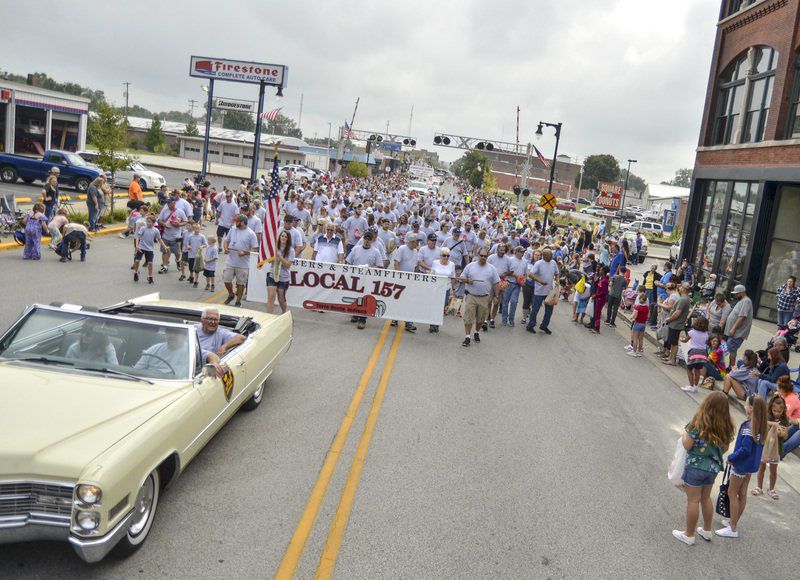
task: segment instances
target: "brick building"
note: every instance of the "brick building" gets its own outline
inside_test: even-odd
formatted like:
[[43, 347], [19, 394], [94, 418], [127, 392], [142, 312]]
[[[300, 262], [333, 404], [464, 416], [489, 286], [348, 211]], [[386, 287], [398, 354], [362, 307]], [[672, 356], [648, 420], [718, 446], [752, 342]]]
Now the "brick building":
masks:
[[[492, 173], [497, 182], [499, 189], [512, 191], [514, 184], [522, 184], [521, 174], [525, 161], [524, 146], [520, 146], [523, 153], [519, 154], [499, 150], [489, 151], [482, 151], [492, 163]], [[574, 162], [568, 155], [559, 155], [556, 160], [556, 167], [553, 188], [553, 195], [564, 198], [578, 198], [577, 187], [574, 186], [575, 180], [581, 169], [581, 165]], [[531, 159], [531, 166], [528, 184], [528, 188], [533, 194], [540, 195], [547, 192], [550, 173], [550, 168], [545, 166], [534, 154]]]
[[682, 254], [692, 260], [705, 274], [717, 273], [719, 290], [727, 293], [738, 283], [744, 284], [757, 307], [757, 318], [776, 320], [776, 289], [790, 275], [800, 274], [800, 102], [800, 28], [800, 0], [723, 0], [721, 7], [695, 164]]

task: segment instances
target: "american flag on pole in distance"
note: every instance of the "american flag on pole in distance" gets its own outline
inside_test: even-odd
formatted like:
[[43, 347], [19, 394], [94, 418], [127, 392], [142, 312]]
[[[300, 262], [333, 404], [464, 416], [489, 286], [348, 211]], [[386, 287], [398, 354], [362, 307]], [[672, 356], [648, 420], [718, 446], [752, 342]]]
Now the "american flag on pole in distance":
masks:
[[343, 137], [345, 138], [352, 139], [353, 137], [353, 133], [352, 129], [346, 120], [344, 122]]
[[270, 178], [271, 182], [270, 189], [264, 201], [264, 205], [266, 212], [264, 219], [261, 243], [259, 253], [259, 268], [265, 263], [273, 259], [276, 253], [279, 227], [280, 199], [280, 193], [281, 185], [279, 176], [278, 159], [277, 154], [274, 159], [274, 163]]
[[279, 114], [283, 107], [278, 108], [265, 112], [261, 113], [260, 118], [264, 120], [268, 120], [275, 121]]
[[534, 144], [534, 149], [540, 162], [547, 168], [549, 168], [550, 167], [550, 163], [542, 154]]

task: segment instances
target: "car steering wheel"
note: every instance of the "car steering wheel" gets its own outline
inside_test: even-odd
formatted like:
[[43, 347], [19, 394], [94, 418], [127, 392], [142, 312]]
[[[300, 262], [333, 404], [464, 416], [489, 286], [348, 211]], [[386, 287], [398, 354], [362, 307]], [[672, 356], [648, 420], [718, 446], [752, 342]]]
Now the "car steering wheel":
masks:
[[[161, 357], [151, 353], [143, 352], [142, 351], [141, 356], [147, 356], [155, 358], [163, 363], [168, 366], [172, 374], [177, 376], [177, 374], [174, 368], [168, 361]], [[167, 373], [162, 373], [165, 374]]]

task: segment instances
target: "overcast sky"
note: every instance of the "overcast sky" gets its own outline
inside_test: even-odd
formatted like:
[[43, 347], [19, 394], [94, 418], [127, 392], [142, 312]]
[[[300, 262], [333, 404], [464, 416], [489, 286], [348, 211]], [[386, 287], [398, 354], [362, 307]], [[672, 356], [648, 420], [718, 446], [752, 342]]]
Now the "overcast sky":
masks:
[[[301, 128], [307, 136], [327, 137], [329, 121], [335, 134], [343, 119], [351, 117], [356, 97], [361, 98], [354, 128], [376, 130], [407, 133], [412, 104], [415, 109], [411, 133], [423, 147], [431, 148], [434, 131], [513, 142], [515, 138], [515, 109], [521, 107], [520, 143], [531, 141], [538, 121], [564, 122], [560, 152], [579, 158], [595, 153], [612, 153], [621, 161], [639, 159], [633, 171], [651, 182], [670, 178], [677, 168], [693, 166], [720, 0], [619, 0], [499, 1], [457, 0], [386, 2], [274, 2], [258, 0], [171, 2], [140, 0], [134, 3], [93, 0], [62, 2], [20, 2], [0, 0], [5, 25], [0, 36], [0, 68], [17, 73], [43, 71], [60, 81], [71, 81], [104, 90], [108, 100], [123, 103], [123, 81], [131, 82], [131, 101], [152, 110], [188, 110], [188, 99], [202, 100], [201, 81], [188, 76], [190, 54], [288, 65], [289, 73], [285, 98], [277, 105], [271, 90], [265, 107], [284, 106], [283, 113], [298, 118], [301, 92], [304, 100]], [[216, 95], [256, 99], [257, 86], [217, 82]], [[546, 136], [536, 143], [546, 156], [552, 155], [554, 140]], [[441, 158], [455, 160], [462, 151], [438, 147]]]

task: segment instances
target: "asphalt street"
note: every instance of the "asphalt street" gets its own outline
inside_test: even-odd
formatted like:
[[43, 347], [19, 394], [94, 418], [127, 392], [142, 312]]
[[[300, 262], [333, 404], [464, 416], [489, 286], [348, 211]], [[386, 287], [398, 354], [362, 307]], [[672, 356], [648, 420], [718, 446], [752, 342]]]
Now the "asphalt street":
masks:
[[[464, 331], [458, 319], [447, 318], [440, 335], [430, 335], [422, 324], [418, 333], [387, 332], [361, 400], [352, 400], [386, 322], [372, 319], [362, 332], [340, 315], [295, 311], [294, 344], [273, 375], [261, 407], [253, 413], [240, 413], [224, 428], [162, 497], [153, 529], [144, 547], [128, 560], [107, 559], [97, 565], [82, 564], [66, 543], [34, 543], [0, 546], [0, 576], [7, 578], [258, 578], [275, 577], [293, 537], [305, 542], [296, 566], [287, 568], [298, 578], [313, 578], [322, 558], [338, 578], [707, 578], [790, 577], [797, 564], [792, 544], [800, 532], [800, 496], [782, 480], [777, 484], [781, 499], [750, 498], [737, 540], [714, 539], [690, 548], [672, 539], [671, 529], [683, 527], [685, 498], [667, 482], [666, 473], [678, 435], [697, 407], [696, 399], [683, 393], [660, 364], [625, 356], [623, 329], [594, 336], [569, 321], [569, 305], [560, 304], [552, 322], [553, 336], [528, 335], [521, 326], [494, 329], [469, 349], [460, 346]], [[110, 236], [96, 239], [86, 262], [61, 263], [50, 253], [40, 262], [22, 261], [17, 251], [0, 252], [0, 327], [6, 328], [29, 302], [64, 301], [103, 306], [155, 290], [170, 298], [206, 301], [211, 295], [178, 282], [175, 272], [157, 278], [156, 288], [133, 283], [130, 273], [131, 242]], [[331, 480], [309, 527], [300, 524], [315, 485], [332, 461]], [[354, 405], [353, 425], [341, 450], [325, 459], [350, 405]]]

